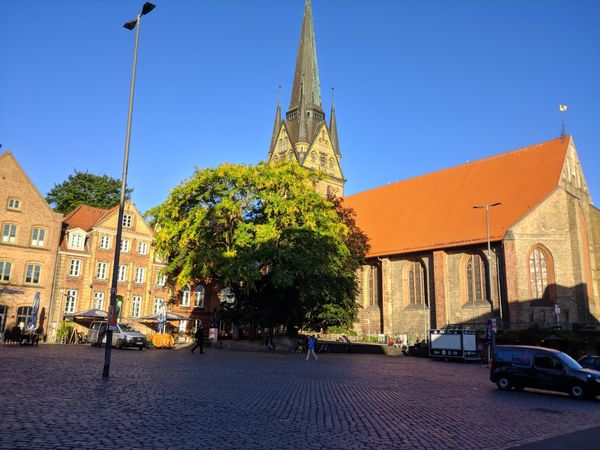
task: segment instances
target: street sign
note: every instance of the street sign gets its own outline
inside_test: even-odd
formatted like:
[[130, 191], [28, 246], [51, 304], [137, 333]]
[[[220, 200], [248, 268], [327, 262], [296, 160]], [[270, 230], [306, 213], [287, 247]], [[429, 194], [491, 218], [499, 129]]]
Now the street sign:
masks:
[[496, 321], [495, 319], [491, 319], [487, 321], [486, 334], [486, 341], [491, 342], [493, 339], [493, 335], [498, 332], [497, 331], [497, 326]]

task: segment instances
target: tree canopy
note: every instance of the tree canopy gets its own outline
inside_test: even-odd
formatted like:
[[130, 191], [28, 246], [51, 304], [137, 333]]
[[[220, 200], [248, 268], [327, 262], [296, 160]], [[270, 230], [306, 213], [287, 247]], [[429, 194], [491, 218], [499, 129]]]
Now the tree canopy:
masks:
[[[75, 174], [69, 175], [68, 179], [59, 184], [55, 184], [46, 196], [46, 201], [52, 206], [55, 211], [65, 214], [67, 214], [73, 210], [79, 205], [84, 204], [101, 208], [110, 208], [120, 203], [120, 198], [121, 180], [110, 177], [106, 175], [97, 175], [87, 172], [82, 172], [75, 170]], [[133, 190], [128, 188], [126, 191], [127, 198]]]
[[350, 249], [346, 242], [349, 236], [360, 232], [353, 223], [345, 223], [351, 215], [349, 211], [316, 193], [314, 187], [319, 175], [306, 171], [296, 164], [271, 165], [261, 164], [254, 166], [224, 164], [215, 169], [197, 170], [193, 176], [176, 187], [165, 202], [148, 212], [158, 231], [155, 240], [156, 250], [167, 263], [166, 272], [170, 281], [176, 285], [217, 280], [224, 287], [230, 288], [236, 297], [232, 305], [223, 305], [230, 318], [239, 323], [254, 321], [269, 327], [278, 324], [286, 325], [289, 330], [299, 327], [349, 326], [355, 321], [357, 310], [355, 299], [357, 290], [356, 269], [363, 254], [358, 246]]

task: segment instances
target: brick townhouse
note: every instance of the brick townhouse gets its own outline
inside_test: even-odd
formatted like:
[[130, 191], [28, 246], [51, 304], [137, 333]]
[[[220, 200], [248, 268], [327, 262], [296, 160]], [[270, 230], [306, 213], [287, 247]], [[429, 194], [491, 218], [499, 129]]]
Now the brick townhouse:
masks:
[[45, 334], [47, 329], [49, 308], [51, 304], [57, 248], [60, 236], [62, 215], [54, 212], [20, 166], [11, 152], [7, 151], [0, 155], [0, 332], [18, 326], [24, 327], [31, 315], [35, 293], [41, 294], [37, 322]]
[[[50, 312], [50, 339], [54, 340], [59, 323], [66, 316], [76, 316], [81, 312], [93, 309], [107, 311], [110, 301], [110, 294], [113, 266], [118, 216], [118, 206], [110, 209], [104, 209], [81, 205], [66, 216], [63, 221], [63, 230], [58, 251], [58, 260], [54, 293], [55, 301]], [[128, 200], [125, 205], [118, 279], [117, 295], [122, 296], [121, 321], [133, 322], [142, 317], [155, 314], [161, 301], [169, 302], [170, 292], [160, 271], [164, 266], [155, 256], [153, 246], [154, 231], [145, 221], [132, 202]]]

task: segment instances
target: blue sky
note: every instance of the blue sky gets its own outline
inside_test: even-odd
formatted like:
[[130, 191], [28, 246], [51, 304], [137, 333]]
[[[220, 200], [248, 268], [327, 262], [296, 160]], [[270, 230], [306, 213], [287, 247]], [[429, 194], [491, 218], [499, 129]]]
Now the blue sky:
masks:
[[[331, 88], [335, 86], [337, 115], [347, 195], [554, 138], [560, 134], [559, 104], [567, 104], [566, 130], [573, 135], [593, 199], [600, 201], [600, 2], [592, 0], [490, 0], [486, 1], [356, 0], [312, 0], [324, 110], [329, 113]], [[278, 85], [282, 85], [282, 106], [287, 110], [305, 0], [156, 0], [157, 8], [142, 22], [128, 183], [134, 190], [133, 200], [142, 212], [164, 200], [173, 186], [192, 174], [195, 167], [213, 167], [224, 161], [252, 164], [266, 158], [276, 105]], [[3, 150], [10, 149], [43, 194], [77, 169], [121, 177], [134, 34], [121, 26], [136, 15], [144, 1], [122, 0], [1, 0], [0, 5], [0, 140]]]

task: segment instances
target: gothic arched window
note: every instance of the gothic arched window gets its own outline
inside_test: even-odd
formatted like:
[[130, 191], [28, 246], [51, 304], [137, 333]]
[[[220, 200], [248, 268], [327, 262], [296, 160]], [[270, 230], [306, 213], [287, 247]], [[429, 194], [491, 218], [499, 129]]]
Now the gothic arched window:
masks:
[[409, 299], [410, 305], [422, 305], [426, 304], [425, 281], [425, 270], [422, 263], [419, 261], [411, 261], [408, 271], [408, 283]]
[[369, 266], [368, 291], [368, 304], [371, 306], [376, 306], [378, 303], [378, 270], [377, 266]]
[[555, 296], [554, 276], [553, 263], [551, 255], [547, 249], [540, 245], [537, 245], [530, 251], [528, 259], [530, 295], [535, 299], [545, 299], [554, 300]]
[[466, 262], [466, 283], [467, 299], [468, 303], [475, 303], [482, 302], [487, 300], [487, 291], [486, 264], [481, 256], [477, 254], [474, 254], [469, 256]]

